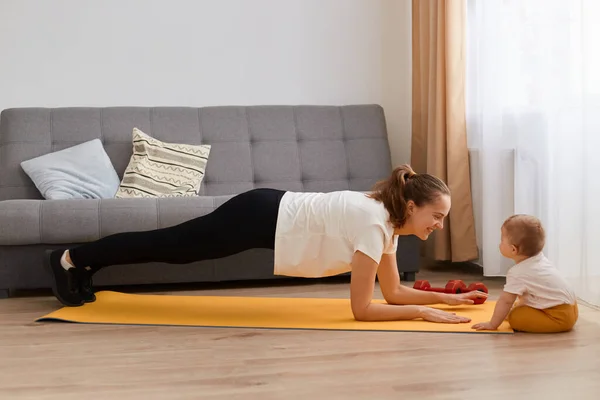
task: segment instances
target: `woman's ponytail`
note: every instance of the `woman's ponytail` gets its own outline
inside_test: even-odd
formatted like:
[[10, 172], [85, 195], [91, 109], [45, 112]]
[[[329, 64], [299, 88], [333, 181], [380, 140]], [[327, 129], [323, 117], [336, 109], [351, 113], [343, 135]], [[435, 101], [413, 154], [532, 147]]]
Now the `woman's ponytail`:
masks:
[[402, 227], [406, 222], [407, 216], [407, 204], [411, 199], [418, 207], [433, 201], [441, 194], [451, 194], [446, 184], [438, 178], [428, 174], [417, 174], [407, 163], [394, 169], [389, 177], [376, 183], [373, 187], [370, 197], [382, 202], [390, 215], [391, 223], [396, 227]]

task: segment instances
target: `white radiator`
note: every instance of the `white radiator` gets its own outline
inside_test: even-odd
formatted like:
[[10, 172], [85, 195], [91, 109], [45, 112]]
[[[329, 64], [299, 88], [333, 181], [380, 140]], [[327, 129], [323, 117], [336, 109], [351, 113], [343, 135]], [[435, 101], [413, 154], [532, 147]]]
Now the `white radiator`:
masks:
[[[477, 243], [479, 251], [479, 259], [474, 261], [476, 264], [483, 265], [484, 250], [497, 252], [499, 243], [495, 244], [486, 236], [486, 232], [492, 232], [493, 237], [497, 237], [495, 229], [499, 230], [503, 219], [514, 213], [515, 207], [514, 200], [516, 162], [515, 151], [508, 149], [493, 153], [493, 160], [483, 160], [481, 149], [471, 148], [469, 152], [469, 156], [471, 179], [471, 188]], [[494, 166], [483, 169], [484, 162], [494, 162]], [[491, 183], [484, 189], [483, 184], [485, 178], [489, 182], [496, 182], [490, 187]], [[484, 209], [487, 214], [484, 220]], [[486, 195], [484, 204], [484, 191]]]

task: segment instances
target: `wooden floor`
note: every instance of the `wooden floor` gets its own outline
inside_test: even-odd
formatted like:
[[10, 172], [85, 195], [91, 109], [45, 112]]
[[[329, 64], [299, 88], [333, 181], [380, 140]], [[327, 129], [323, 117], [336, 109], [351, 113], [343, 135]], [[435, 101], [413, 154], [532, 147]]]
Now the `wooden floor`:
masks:
[[[62, 323], [32, 323], [34, 319], [59, 307], [54, 298], [45, 292], [25, 295], [0, 301], [0, 399], [8, 399], [229, 399], [409, 399], [537, 399], [598, 399], [600, 391], [600, 312], [582, 306], [580, 320], [573, 333], [553, 335], [516, 334], [512, 335], [312, 331], [82, 325]], [[222, 287], [180, 292], [176, 294], [207, 294], [269, 296], [347, 297], [349, 285], [343, 281], [299, 285], [238, 287]], [[471, 281], [481, 278], [461, 270], [423, 271], [418, 277], [440, 285], [450, 278], [459, 278]], [[494, 299], [502, 288], [502, 280], [486, 280]]]

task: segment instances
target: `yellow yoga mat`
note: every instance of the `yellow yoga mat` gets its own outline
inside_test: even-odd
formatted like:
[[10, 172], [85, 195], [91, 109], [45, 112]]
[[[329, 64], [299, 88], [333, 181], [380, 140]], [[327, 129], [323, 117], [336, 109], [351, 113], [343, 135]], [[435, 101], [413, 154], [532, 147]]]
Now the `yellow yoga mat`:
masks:
[[96, 292], [97, 300], [79, 307], [64, 307], [38, 319], [36, 321], [60, 321], [80, 323], [139, 325], [164, 325], [175, 326], [300, 329], [383, 331], [403, 331], [485, 333], [513, 333], [506, 320], [497, 331], [476, 331], [470, 328], [474, 323], [488, 321], [492, 315], [495, 302], [489, 301], [481, 305], [455, 306], [437, 305], [433, 307], [455, 312], [460, 315], [468, 316], [473, 320], [469, 323], [455, 324], [443, 324], [419, 320], [384, 322], [360, 322], [353, 319], [349, 299], [307, 298], [285, 298], [210, 296], [191, 296], [128, 294], [110, 291]]

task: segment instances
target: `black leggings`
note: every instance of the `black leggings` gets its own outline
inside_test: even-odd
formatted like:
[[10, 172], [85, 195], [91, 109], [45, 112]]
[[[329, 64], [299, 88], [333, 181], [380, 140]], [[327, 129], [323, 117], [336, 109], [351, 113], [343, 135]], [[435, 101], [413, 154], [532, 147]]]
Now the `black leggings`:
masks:
[[185, 222], [175, 226], [148, 231], [119, 233], [70, 249], [69, 254], [75, 267], [91, 267], [94, 272], [105, 266], [153, 262], [162, 262], [174, 264], [183, 264], [198, 261], [226, 257], [253, 248], [263, 248], [274, 249], [275, 233], [280, 200], [285, 192], [273, 189], [253, 189], [232, 198], [211, 213]]

